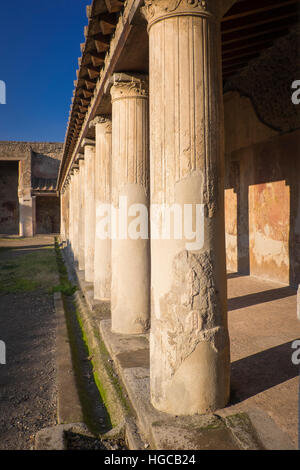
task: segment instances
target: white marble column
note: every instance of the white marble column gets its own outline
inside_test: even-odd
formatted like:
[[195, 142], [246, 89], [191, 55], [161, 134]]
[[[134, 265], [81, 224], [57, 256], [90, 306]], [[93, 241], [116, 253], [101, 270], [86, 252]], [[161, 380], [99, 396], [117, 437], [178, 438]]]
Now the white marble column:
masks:
[[[140, 77], [135, 77], [124, 74], [115, 74], [113, 78], [114, 84], [111, 89], [112, 103], [112, 202], [118, 221], [121, 212], [128, 215], [132, 204], [139, 204], [148, 209], [149, 201], [149, 189], [148, 110], [148, 92], [147, 81]], [[134, 217], [130, 216], [123, 226], [119, 222], [117, 236], [112, 238], [112, 276], [111, 295], [112, 331], [127, 334], [137, 334], [145, 332], [149, 328], [150, 292], [150, 272], [149, 239], [139, 238], [135, 239], [131, 238], [128, 229]], [[148, 223], [147, 216], [143, 223]]]
[[94, 298], [98, 300], [109, 301], [111, 296], [111, 241], [110, 237], [104, 238], [101, 234], [97, 232], [97, 222], [101, 222], [101, 216], [99, 212], [100, 205], [111, 204], [111, 146], [112, 132], [111, 117], [105, 115], [98, 116], [91, 122], [91, 127], [95, 127], [95, 139], [96, 143], [95, 152], [95, 197], [96, 219], [95, 244], [94, 263]]
[[79, 238], [78, 255], [78, 266], [79, 270], [85, 270], [85, 162], [82, 158], [79, 161], [79, 219], [78, 234]]
[[[211, 412], [226, 405], [229, 397], [229, 341], [227, 323], [224, 211], [224, 184], [223, 123], [220, 32], [220, 3], [216, 0], [210, 1], [183, 0], [176, 2], [164, 0], [146, 0], [143, 12], [148, 21], [149, 41], [151, 198], [151, 204], [177, 204], [178, 220], [183, 223], [182, 237], [178, 235], [180, 223], [175, 226], [170, 239], [160, 239], [157, 235], [151, 239], [151, 283], [152, 301], [150, 346], [151, 394], [152, 404], [159, 410], [177, 415]], [[195, 231], [197, 206], [199, 211], [198, 243], [190, 246], [193, 241], [186, 230], [190, 227]], [[154, 225], [158, 232], [166, 221], [166, 214]]]
[[90, 139], [83, 139], [84, 155], [84, 168], [85, 166], [84, 175], [84, 194], [85, 236], [85, 240], [84, 244], [85, 250], [85, 281], [93, 283], [94, 279], [94, 254], [95, 232], [95, 192], [94, 187], [95, 165], [95, 142]]

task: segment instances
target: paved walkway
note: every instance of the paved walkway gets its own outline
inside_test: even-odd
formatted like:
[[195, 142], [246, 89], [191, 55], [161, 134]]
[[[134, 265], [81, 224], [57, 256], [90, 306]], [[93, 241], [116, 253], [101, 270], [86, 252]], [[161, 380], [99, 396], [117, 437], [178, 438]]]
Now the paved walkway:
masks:
[[[38, 289], [31, 291], [0, 293], [0, 339], [6, 343], [6, 365], [0, 365], [0, 449], [11, 449], [16, 450], [33, 448], [35, 435], [37, 431], [45, 427], [54, 425], [56, 420], [55, 358], [55, 320], [53, 300], [53, 296], [44, 291]], [[53, 237], [40, 236], [29, 239], [0, 239], [0, 266], [2, 289], [6, 270], [9, 274], [12, 265], [19, 262], [25, 254], [36, 253], [41, 253], [45, 245], [53, 244]], [[14, 247], [3, 251], [3, 247]], [[28, 272], [29, 279], [32, 274]]]
[[[292, 364], [291, 357], [294, 350], [290, 347], [293, 341], [300, 338], [300, 324], [296, 316], [296, 290], [277, 283], [265, 281], [247, 276], [241, 276], [234, 274], [228, 274], [228, 313], [231, 344], [232, 378], [232, 402], [235, 407], [229, 407], [227, 411], [231, 412], [235, 409], [251, 409], [263, 418], [264, 413], [273, 419], [280, 429], [288, 434], [295, 447], [297, 446], [298, 424], [298, 397], [299, 367]], [[276, 432], [267, 426], [264, 433]]]

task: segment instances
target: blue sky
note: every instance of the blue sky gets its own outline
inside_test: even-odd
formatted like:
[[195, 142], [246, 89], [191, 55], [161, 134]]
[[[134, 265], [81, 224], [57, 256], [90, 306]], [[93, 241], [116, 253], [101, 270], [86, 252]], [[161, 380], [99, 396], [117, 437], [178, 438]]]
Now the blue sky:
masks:
[[0, 80], [5, 81], [7, 90], [6, 105], [0, 104], [0, 140], [41, 141], [63, 141], [65, 133], [78, 62], [77, 60], [80, 55], [80, 43], [84, 41], [83, 27], [87, 24], [86, 9], [89, 0], [11, 0], [0, 3]]

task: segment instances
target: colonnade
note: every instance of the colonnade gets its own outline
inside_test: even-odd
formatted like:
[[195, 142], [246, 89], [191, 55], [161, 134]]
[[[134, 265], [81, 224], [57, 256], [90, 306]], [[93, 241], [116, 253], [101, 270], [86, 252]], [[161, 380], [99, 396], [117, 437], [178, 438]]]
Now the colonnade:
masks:
[[[68, 227], [64, 221], [63, 235], [70, 243], [75, 260], [84, 271], [86, 281], [93, 283], [95, 300], [111, 301], [112, 329], [114, 333], [132, 335], [150, 332], [150, 380], [152, 404], [159, 410], [176, 415], [184, 415], [209, 412], [225, 406], [229, 397], [229, 343], [227, 323], [224, 212], [224, 182], [223, 124], [219, 1], [186, 1], [176, 2], [153, 0], [143, 7], [143, 13], [148, 22], [149, 42], [149, 77], [139, 74], [115, 73], [111, 78], [111, 115], [98, 115], [90, 124], [90, 129], [95, 129], [95, 140], [83, 139], [83, 152], [77, 156], [78, 164], [71, 171], [64, 186], [62, 197], [64, 210], [69, 206]], [[174, 232], [170, 238], [154, 236], [166, 226], [166, 212], [162, 211], [158, 220], [152, 218], [152, 208], [173, 206], [179, 210], [181, 222], [185, 223], [185, 207], [193, 207], [188, 216], [190, 226], [202, 233], [201, 241], [189, 248], [191, 238], [185, 230], [180, 238]], [[102, 239], [99, 235], [103, 204], [110, 204], [117, 221], [118, 235]], [[136, 214], [130, 211], [133, 206], [146, 208], [151, 217], [145, 211], [139, 225], [149, 228], [147, 237], [128, 237], [130, 226]], [[123, 224], [121, 215], [125, 199], [129, 209], [128, 217]]]

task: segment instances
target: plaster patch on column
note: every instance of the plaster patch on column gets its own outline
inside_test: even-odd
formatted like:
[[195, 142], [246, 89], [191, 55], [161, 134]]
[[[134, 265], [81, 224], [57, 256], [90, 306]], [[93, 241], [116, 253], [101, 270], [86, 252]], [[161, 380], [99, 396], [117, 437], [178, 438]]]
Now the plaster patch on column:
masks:
[[221, 309], [218, 298], [218, 293], [215, 287], [213, 269], [211, 258], [211, 252], [205, 252], [201, 254], [195, 254], [185, 250], [174, 257], [173, 268], [173, 280], [171, 290], [160, 298], [160, 310], [162, 314], [156, 326], [162, 337], [161, 347], [167, 356], [166, 373], [169, 378], [173, 376], [182, 363], [191, 355], [200, 342], [208, 341], [217, 353], [225, 347], [225, 332], [221, 326]]
[[145, 319], [145, 315], [143, 313], [142, 316], [135, 319], [134, 324], [135, 324], [141, 327], [141, 331], [143, 332], [147, 332], [150, 328], [150, 319], [148, 318]]

